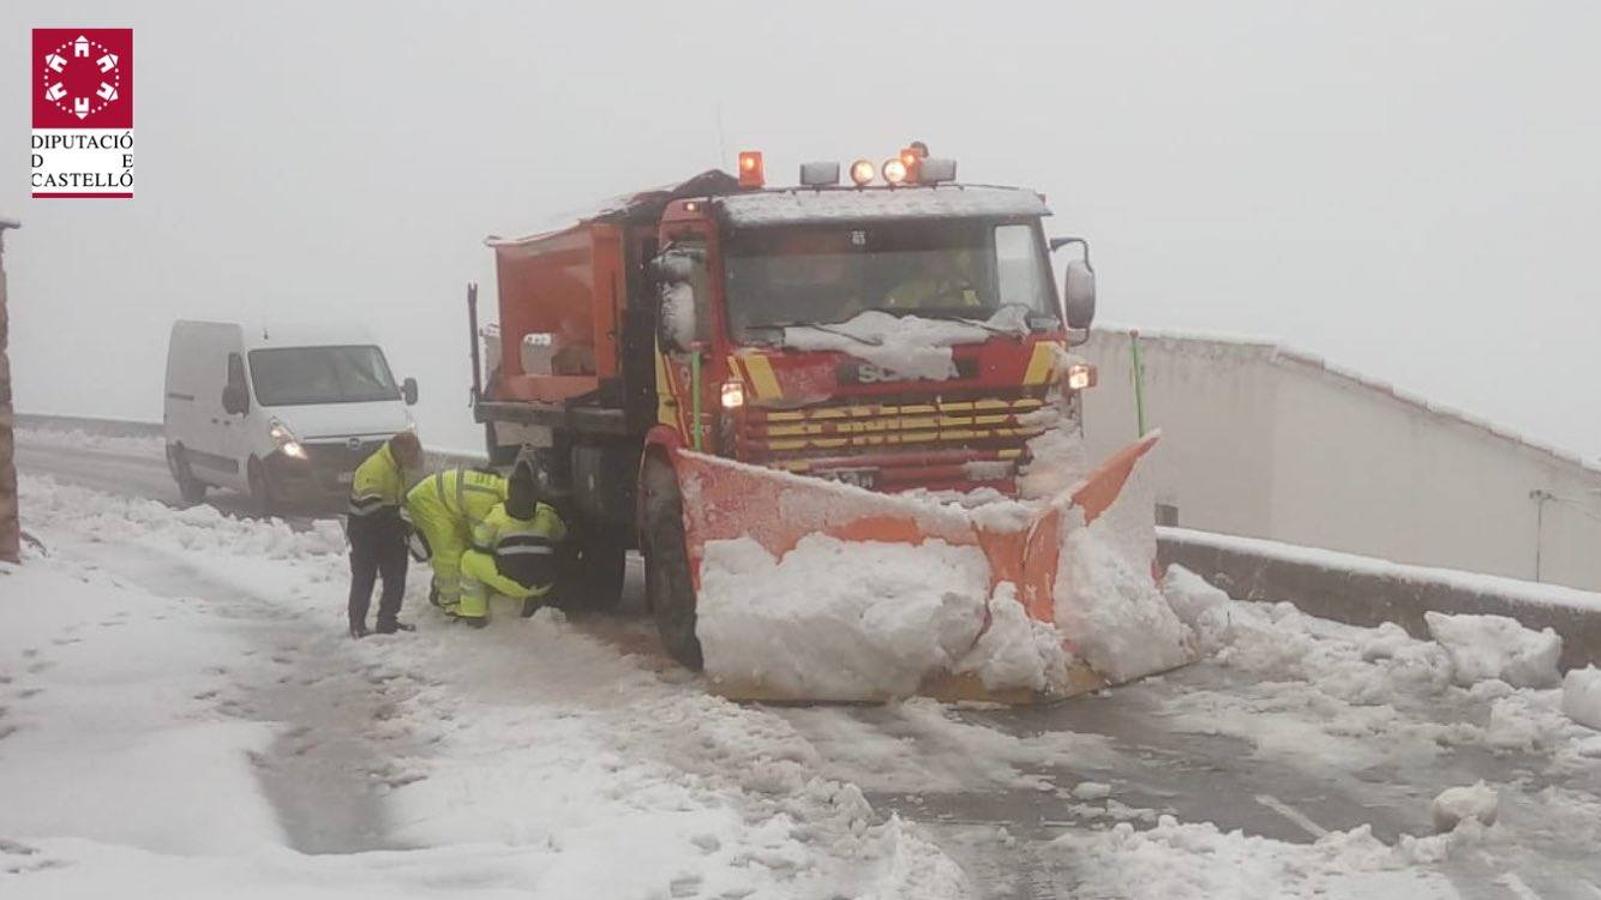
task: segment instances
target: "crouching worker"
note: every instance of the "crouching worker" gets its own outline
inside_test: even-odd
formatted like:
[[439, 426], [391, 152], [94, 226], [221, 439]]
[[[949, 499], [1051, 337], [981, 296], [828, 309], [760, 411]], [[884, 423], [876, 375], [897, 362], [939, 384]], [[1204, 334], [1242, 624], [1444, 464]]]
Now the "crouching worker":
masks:
[[508, 483], [507, 497], [474, 529], [471, 548], [461, 558], [461, 600], [457, 615], [464, 622], [479, 628], [487, 624], [489, 600], [493, 593], [523, 601], [522, 616], [531, 616], [552, 589], [557, 573], [558, 546], [565, 537], [565, 526], [554, 509], [538, 499], [538, 485], [531, 466], [525, 460], [517, 464]]
[[368, 635], [367, 616], [375, 583], [381, 576], [382, 588], [375, 629], [384, 635], [413, 628], [398, 620], [403, 598], [407, 568], [407, 527], [401, 512], [409, 483], [423, 467], [421, 443], [412, 431], [395, 434], [354, 471], [346, 529], [350, 550], [351, 584], [348, 602], [349, 631], [353, 638]]
[[452, 467], [419, 481], [406, 495], [406, 511], [412, 525], [411, 545], [413, 558], [430, 563], [433, 574], [430, 600], [454, 616], [460, 600], [459, 569], [462, 555], [469, 549], [472, 531], [506, 496], [506, 480], [496, 473], [463, 467]]

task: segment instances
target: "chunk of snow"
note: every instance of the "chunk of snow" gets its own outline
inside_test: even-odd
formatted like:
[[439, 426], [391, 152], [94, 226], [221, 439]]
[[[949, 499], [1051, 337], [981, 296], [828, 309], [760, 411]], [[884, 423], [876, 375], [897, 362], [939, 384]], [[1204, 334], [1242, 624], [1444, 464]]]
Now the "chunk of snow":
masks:
[[1560, 680], [1557, 664], [1562, 648], [1562, 640], [1551, 628], [1535, 631], [1524, 627], [1513, 618], [1491, 615], [1449, 615], [1430, 611], [1425, 613], [1425, 622], [1430, 634], [1450, 654], [1455, 682], [1465, 687], [1486, 679], [1498, 679], [1519, 687], [1554, 687]]
[[1435, 797], [1431, 807], [1434, 826], [1438, 832], [1452, 831], [1465, 821], [1474, 820], [1485, 826], [1494, 825], [1498, 811], [1498, 793], [1480, 780], [1475, 785], [1453, 787], [1445, 790]]
[[987, 560], [979, 547], [949, 545], [936, 539], [920, 545], [878, 542], [848, 542], [815, 533], [804, 538], [779, 560], [750, 538], [707, 542], [701, 573], [697, 629], [710, 677], [739, 684], [761, 684], [793, 696], [837, 700], [875, 699], [913, 694], [925, 675], [951, 669], [973, 646], [983, 625], [990, 575]]
[[1183, 566], [1173, 564], [1168, 567], [1161, 584], [1162, 593], [1177, 617], [1194, 632], [1198, 647], [1204, 653], [1214, 652], [1226, 642], [1230, 608], [1233, 601], [1228, 595]]
[[1150, 571], [1157, 550], [1152, 521], [1152, 492], [1148, 466], [1137, 463], [1117, 500], [1090, 525], [1069, 526], [1061, 551], [1054, 588], [1056, 624], [1090, 666], [1116, 683], [1179, 666], [1196, 659], [1194, 636], [1158, 589]]
[[1575, 722], [1593, 729], [1601, 730], [1601, 669], [1592, 666], [1582, 669], [1571, 669], [1564, 678], [1562, 688], [1562, 712]]
[[1015, 583], [1003, 582], [997, 586], [989, 603], [990, 623], [970, 652], [958, 665], [956, 671], [975, 673], [988, 690], [1001, 690], [1017, 688], [1041, 691], [1065, 681], [1069, 656], [1063, 646], [1062, 636], [1052, 624], [1030, 618], [1017, 596]]

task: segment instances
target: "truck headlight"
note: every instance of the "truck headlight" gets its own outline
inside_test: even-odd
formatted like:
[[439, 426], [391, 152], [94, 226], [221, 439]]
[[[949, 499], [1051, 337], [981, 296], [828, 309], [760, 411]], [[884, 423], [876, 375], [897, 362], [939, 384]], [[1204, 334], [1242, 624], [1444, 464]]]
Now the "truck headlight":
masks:
[[745, 400], [743, 385], [741, 381], [729, 381], [722, 384], [720, 397], [722, 408], [731, 410], [743, 407]]
[[299, 442], [290, 429], [281, 422], [273, 421], [269, 428], [269, 436], [277, 446], [278, 450], [286, 456], [295, 459], [306, 460], [308, 456], [304, 446]]
[[1097, 373], [1094, 366], [1086, 363], [1074, 363], [1067, 368], [1065, 379], [1066, 386], [1071, 390], [1080, 391], [1087, 389], [1095, 385], [1097, 380]]

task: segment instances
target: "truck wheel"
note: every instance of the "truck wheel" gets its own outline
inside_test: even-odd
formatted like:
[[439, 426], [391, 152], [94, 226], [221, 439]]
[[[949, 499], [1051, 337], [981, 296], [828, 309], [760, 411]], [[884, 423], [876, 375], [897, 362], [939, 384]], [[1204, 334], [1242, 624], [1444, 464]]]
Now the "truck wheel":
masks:
[[264, 464], [253, 458], [249, 462], [247, 477], [252, 511], [263, 517], [269, 517], [275, 513], [277, 505], [270, 478]]
[[203, 502], [207, 491], [207, 486], [195, 478], [183, 448], [179, 446], [169, 445], [167, 449], [169, 468], [176, 482], [182, 501], [189, 506]]
[[620, 542], [605, 535], [592, 535], [579, 539], [577, 552], [569, 562], [568, 574], [562, 592], [562, 606], [567, 609], [606, 612], [615, 610], [621, 601], [626, 571], [626, 547]]
[[643, 502], [642, 542], [645, 558], [647, 595], [664, 648], [674, 659], [693, 671], [700, 671], [704, 665], [702, 648], [696, 633], [696, 602], [682, 517], [682, 501], [675, 473], [665, 460], [653, 458], [647, 462], [642, 480]]

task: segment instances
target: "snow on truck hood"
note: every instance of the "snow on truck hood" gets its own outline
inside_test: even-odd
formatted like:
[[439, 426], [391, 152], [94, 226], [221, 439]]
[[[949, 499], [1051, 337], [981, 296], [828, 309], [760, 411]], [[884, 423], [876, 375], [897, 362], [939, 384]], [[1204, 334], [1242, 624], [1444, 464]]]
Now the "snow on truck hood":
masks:
[[1009, 305], [998, 310], [980, 325], [953, 319], [928, 319], [912, 315], [898, 316], [878, 310], [868, 310], [845, 322], [818, 327], [794, 326], [784, 328], [783, 346], [804, 351], [839, 351], [906, 378], [929, 380], [946, 380], [957, 376], [952, 347], [961, 344], [982, 343], [998, 332], [1023, 336], [1029, 333], [1027, 309]]
[[306, 441], [357, 436], [390, 435], [410, 427], [411, 421], [401, 400], [262, 407], [267, 415], [282, 422], [301, 440]]
[[716, 199], [734, 227], [816, 222], [821, 223], [926, 218], [982, 218], [1037, 217], [1051, 214], [1040, 194], [1025, 189], [987, 186], [942, 185], [926, 187], [851, 189], [800, 189], [726, 195]]

